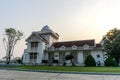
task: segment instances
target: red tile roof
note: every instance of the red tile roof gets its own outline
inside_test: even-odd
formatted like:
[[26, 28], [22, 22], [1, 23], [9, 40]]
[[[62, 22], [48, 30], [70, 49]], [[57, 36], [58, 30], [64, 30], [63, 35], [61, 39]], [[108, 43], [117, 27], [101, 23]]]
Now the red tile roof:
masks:
[[59, 48], [62, 46], [68, 47], [72, 47], [74, 45], [78, 47], [82, 47], [86, 44], [90, 46], [94, 46], [95, 44], [95, 40], [93, 39], [91, 40], [85, 40], [75, 41], [71, 41], [61, 42], [57, 42], [52, 44], [52, 47]]

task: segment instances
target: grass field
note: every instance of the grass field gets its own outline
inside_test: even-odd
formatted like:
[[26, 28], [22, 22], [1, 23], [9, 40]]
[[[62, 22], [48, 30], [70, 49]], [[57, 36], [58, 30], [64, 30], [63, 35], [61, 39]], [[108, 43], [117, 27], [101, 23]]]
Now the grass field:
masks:
[[35, 70], [46, 70], [59, 71], [65, 71], [74, 72], [72, 71], [79, 72], [115, 72], [120, 73], [120, 67], [72, 67], [68, 66], [70, 67], [56, 66], [19, 66], [14, 68], [18, 68], [22, 69]]

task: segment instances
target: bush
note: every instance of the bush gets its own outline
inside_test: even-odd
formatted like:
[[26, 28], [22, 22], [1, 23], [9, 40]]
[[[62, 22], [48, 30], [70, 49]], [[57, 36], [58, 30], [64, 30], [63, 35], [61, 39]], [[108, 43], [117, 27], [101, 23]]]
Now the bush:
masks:
[[116, 66], [116, 62], [112, 57], [108, 57], [105, 62], [105, 66]]
[[85, 62], [85, 66], [96, 66], [96, 63], [94, 59], [90, 54], [88, 57], [87, 55]]

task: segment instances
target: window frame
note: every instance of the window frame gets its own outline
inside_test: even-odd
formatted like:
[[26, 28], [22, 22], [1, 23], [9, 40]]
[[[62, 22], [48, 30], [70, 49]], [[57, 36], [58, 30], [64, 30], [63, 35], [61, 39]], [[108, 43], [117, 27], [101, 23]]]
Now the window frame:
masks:
[[37, 59], [37, 53], [32, 53], [28, 54], [30, 55], [30, 60], [35, 59]]
[[38, 42], [31, 42], [31, 48], [35, 48], [38, 47]]

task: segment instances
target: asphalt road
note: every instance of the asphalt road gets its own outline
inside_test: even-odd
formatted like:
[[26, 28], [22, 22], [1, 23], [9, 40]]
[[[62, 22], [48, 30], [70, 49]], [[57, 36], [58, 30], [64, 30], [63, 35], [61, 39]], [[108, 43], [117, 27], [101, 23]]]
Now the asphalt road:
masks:
[[93, 75], [89, 74], [71, 74], [57, 73], [51, 73], [37, 72], [33, 72], [23, 71], [19, 71], [5, 70], [0, 70], [0, 80], [120, 80], [120, 75], [95, 75], [91, 74]]

